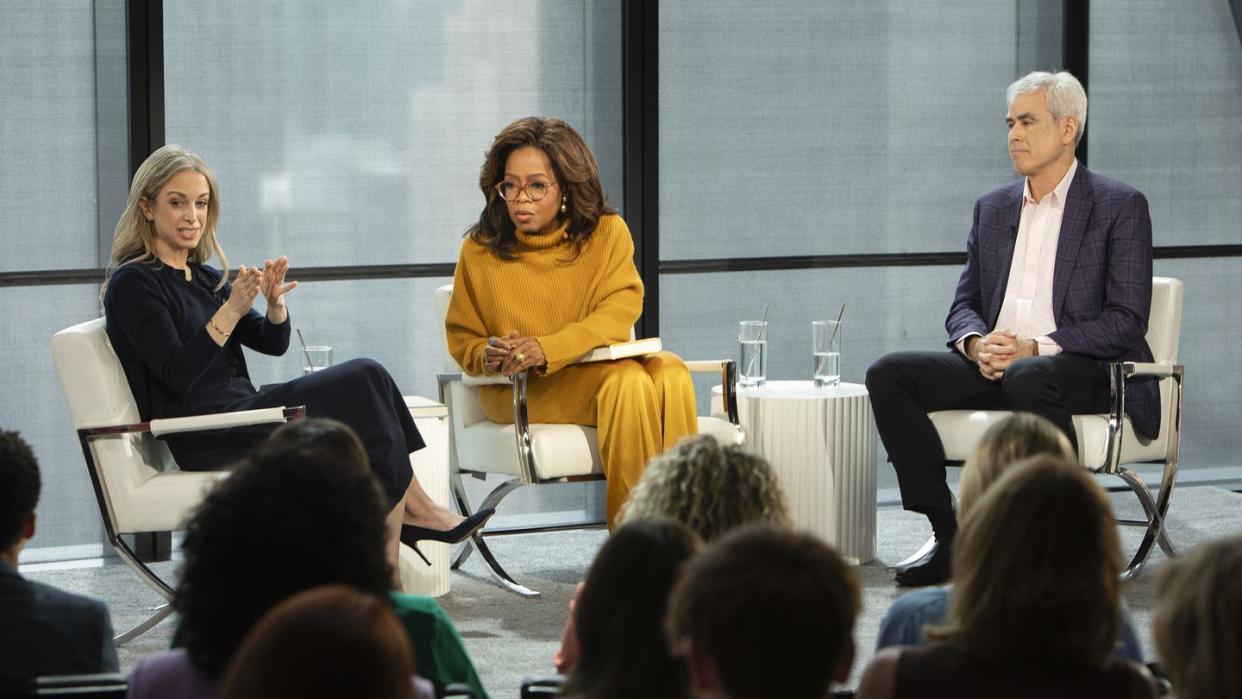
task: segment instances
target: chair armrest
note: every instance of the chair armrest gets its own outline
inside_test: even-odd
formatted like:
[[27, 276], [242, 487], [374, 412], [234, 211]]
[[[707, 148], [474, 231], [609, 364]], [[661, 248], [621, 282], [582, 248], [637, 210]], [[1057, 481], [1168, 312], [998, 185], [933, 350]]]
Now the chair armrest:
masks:
[[473, 375], [462, 373], [459, 376], [462, 383], [468, 386], [495, 385], [510, 385], [512, 382], [512, 378], [497, 374], [495, 375]]
[[78, 431], [89, 438], [120, 434], [149, 432], [155, 437], [186, 432], [193, 432], [272, 423], [281, 423], [304, 416], [305, 406], [269, 408], [208, 414], [175, 418], [154, 419], [148, 422], [123, 425], [82, 429]]
[[1141, 377], [1152, 376], [1162, 378], [1167, 378], [1173, 375], [1176, 371], [1176, 366], [1170, 363], [1130, 362], [1121, 362], [1122, 369], [1126, 377]]
[[736, 363], [731, 359], [723, 359], [721, 360], [691, 360], [683, 362], [691, 373], [714, 373], [719, 372], [721, 379], [723, 407], [730, 423], [736, 425], [740, 422], [738, 412], [736, 392]]
[[173, 418], [151, 420], [149, 430], [153, 436], [159, 437], [163, 435], [273, 423], [284, 423], [286, 419], [284, 407], [271, 408]]

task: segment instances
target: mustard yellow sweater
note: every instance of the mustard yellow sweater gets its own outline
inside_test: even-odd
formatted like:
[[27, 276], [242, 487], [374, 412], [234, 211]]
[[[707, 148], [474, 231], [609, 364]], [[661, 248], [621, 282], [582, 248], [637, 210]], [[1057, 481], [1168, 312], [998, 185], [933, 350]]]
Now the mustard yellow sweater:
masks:
[[484, 350], [489, 336], [503, 337], [514, 331], [537, 339], [548, 361], [546, 373], [554, 373], [589, 350], [599, 346], [629, 340], [632, 327], [641, 313], [644, 287], [633, 261], [634, 245], [628, 228], [620, 215], [604, 215], [576, 259], [572, 245], [566, 241], [564, 227], [539, 237], [516, 231], [522, 246], [516, 260], [504, 260], [468, 238], [463, 243], [456, 267], [453, 292], [446, 319], [448, 350], [468, 374], [483, 375]]

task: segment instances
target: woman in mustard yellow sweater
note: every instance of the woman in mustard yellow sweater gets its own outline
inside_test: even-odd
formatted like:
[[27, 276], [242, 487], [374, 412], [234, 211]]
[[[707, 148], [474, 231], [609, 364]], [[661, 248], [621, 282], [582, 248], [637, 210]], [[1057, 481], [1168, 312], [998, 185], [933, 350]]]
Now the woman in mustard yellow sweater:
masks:
[[[557, 119], [529, 117], [510, 124], [495, 138], [481, 171], [480, 186], [487, 202], [477, 223], [470, 228], [460, 251], [446, 324], [449, 351], [468, 374], [511, 374], [529, 370], [528, 405], [531, 422], [595, 425], [607, 482], [607, 518], [610, 529], [627, 495], [637, 483], [648, 460], [697, 430], [694, 390], [689, 373], [681, 359], [668, 352], [612, 361], [572, 364], [574, 360], [595, 347], [630, 340], [631, 329], [642, 311], [643, 286], [633, 261], [633, 242], [626, 224], [606, 202], [594, 156], [575, 129]], [[481, 402], [488, 418], [497, 422], [512, 422], [511, 388], [497, 385], [480, 387]]]

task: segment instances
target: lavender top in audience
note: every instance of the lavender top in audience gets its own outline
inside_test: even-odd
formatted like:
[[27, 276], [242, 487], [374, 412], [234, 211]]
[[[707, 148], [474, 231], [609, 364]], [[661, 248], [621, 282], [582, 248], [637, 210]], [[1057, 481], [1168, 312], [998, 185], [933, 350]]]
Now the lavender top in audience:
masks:
[[[880, 623], [877, 641], [877, 651], [886, 647], [899, 645], [918, 646], [927, 642], [923, 635], [923, 625], [943, 623], [947, 615], [947, 607], [950, 590], [949, 585], [916, 589], [907, 593], [893, 601]], [[1142, 648], [1128, 610], [1123, 605], [1122, 614], [1121, 644], [1114, 653], [1117, 657], [1143, 663]]]
[[[171, 697], [182, 699], [214, 699], [215, 687], [198, 668], [193, 665], [184, 649], [177, 649], [141, 658], [129, 676], [128, 697], [140, 699], [165, 699]], [[435, 693], [430, 681], [419, 677], [411, 677], [418, 699], [435, 699]]]

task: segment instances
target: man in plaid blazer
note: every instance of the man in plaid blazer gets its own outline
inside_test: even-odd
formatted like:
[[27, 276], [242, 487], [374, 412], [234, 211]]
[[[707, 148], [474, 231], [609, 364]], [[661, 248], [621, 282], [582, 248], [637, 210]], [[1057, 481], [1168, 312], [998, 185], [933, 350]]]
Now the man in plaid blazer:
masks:
[[[1068, 73], [1031, 73], [1012, 84], [1008, 91], [1009, 151], [1017, 173], [1025, 176], [978, 199], [967, 243], [967, 257], [946, 322], [951, 352], [902, 352], [886, 355], [870, 367], [866, 378], [878, 430], [896, 470], [905, 508], [927, 515], [938, 544], [925, 558], [897, 571], [897, 582], [908, 585], [937, 584], [947, 579], [956, 521], [945, 476], [943, 447], [926, 413], [946, 409], [1002, 409], [1028, 411], [1047, 417], [1078, 447], [1071, 417], [1074, 413], [1108, 412], [1109, 391], [1106, 360], [1153, 361], [1145, 339], [1152, 292], [1151, 222], [1145, 197], [1133, 188], [1091, 172], [1073, 156], [1086, 119], [1086, 97], [1080, 82]], [[1137, 432], [1150, 438], [1158, 434], [1160, 418], [1157, 383], [1138, 380], [1128, 387], [1126, 409]]]

